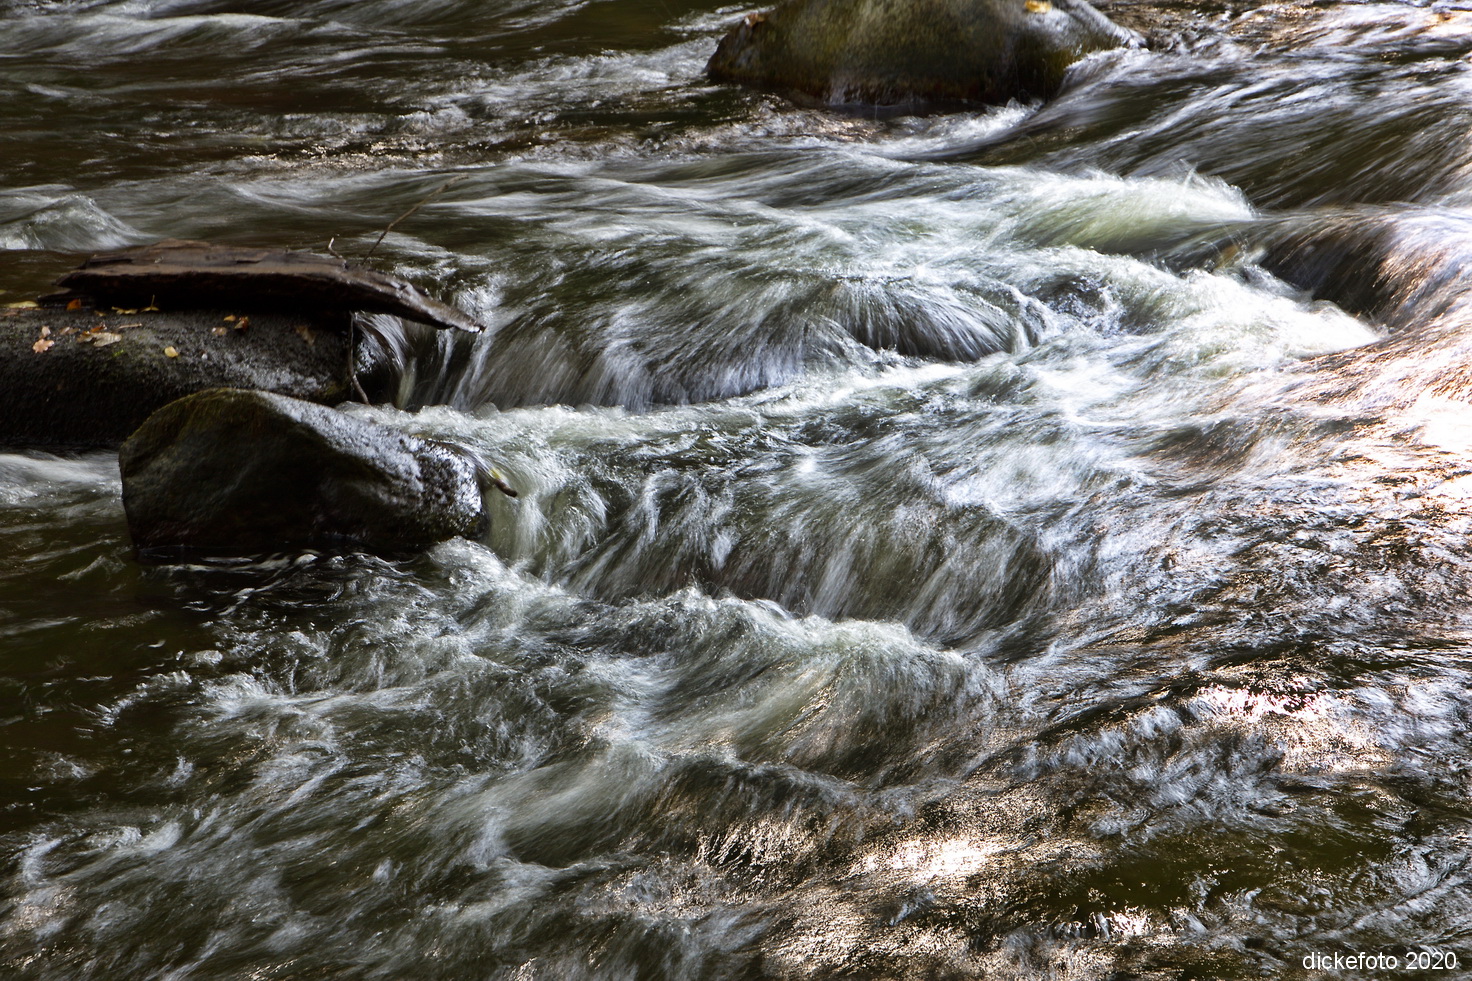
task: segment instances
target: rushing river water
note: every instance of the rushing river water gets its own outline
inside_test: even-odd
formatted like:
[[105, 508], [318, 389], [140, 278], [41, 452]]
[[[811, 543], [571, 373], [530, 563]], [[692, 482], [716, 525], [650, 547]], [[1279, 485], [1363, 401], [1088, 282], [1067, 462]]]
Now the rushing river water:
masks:
[[722, 30], [749, 9], [695, 0], [0, 0], [0, 302], [32, 295], [85, 251], [174, 237], [367, 254], [384, 225], [439, 190], [385, 238], [374, 259], [493, 326], [476, 340], [378, 326], [404, 351], [400, 406], [352, 409], [369, 419], [473, 446], [522, 493], [496, 500], [486, 541], [452, 541], [411, 560], [309, 554], [183, 566], [137, 564], [123, 522], [114, 454], [0, 456], [0, 974], [19, 979], [1245, 978], [1306, 976], [1305, 957], [1428, 949], [1472, 965], [1472, 337], [1472, 14], [1455, 3], [1104, 8], [1154, 35], [1154, 47], [1091, 58], [1054, 104], [883, 120], [825, 113], [704, 81], [702, 68]]

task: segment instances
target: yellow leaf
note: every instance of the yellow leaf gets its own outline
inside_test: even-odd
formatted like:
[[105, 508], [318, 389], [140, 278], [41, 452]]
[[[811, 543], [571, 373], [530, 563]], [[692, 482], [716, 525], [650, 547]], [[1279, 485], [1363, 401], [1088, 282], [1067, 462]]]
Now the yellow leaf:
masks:
[[92, 342], [95, 347], [104, 347], [122, 340], [122, 335], [110, 332], [99, 332], [93, 336]]
[[54, 346], [55, 342], [51, 340], [42, 338], [36, 341], [33, 345], [33, 352], [38, 353], [44, 353]]
[[170, 358], [175, 358], [179, 357], [179, 352], [172, 346], [168, 346], [164, 348], [164, 354]]
[[35, 309], [39, 309], [39, 304], [34, 301], [20, 301], [22, 302], [11, 303], [5, 305], [7, 309], [22, 310]]
[[228, 333], [228, 329], [224, 327], [214, 327], [212, 333], [216, 336], [224, 336]]
[[40, 329], [40, 337], [43, 338], [49, 337], [51, 333], [51, 330], [49, 326], [43, 325]]
[[1032, 13], [1044, 13], [1049, 12], [1052, 8], [1052, 4], [1046, 0], [1026, 0], [1026, 9]]
[[226, 322], [233, 322], [237, 319], [235, 315], [227, 315], [222, 318]]

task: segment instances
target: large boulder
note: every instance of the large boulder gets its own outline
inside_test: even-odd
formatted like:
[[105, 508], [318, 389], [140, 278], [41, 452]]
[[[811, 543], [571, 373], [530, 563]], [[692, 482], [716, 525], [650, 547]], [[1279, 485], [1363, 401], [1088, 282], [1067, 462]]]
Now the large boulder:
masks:
[[484, 532], [487, 519], [476, 463], [453, 447], [404, 434], [343, 412], [291, 398], [257, 391], [218, 389], [193, 394], [156, 411], [120, 448], [123, 500], [130, 532], [138, 549], [242, 554], [277, 551], [303, 546], [362, 547], [385, 552], [403, 552], [456, 536], [476, 537]]
[[1003, 103], [1015, 98], [1048, 98], [1058, 91], [1069, 66], [1090, 52], [1141, 43], [1139, 36], [1118, 26], [1082, 0], [789, 0], [770, 12], [748, 16], [723, 38], [707, 67], [711, 78], [780, 92], [831, 106], [873, 106], [909, 110]]

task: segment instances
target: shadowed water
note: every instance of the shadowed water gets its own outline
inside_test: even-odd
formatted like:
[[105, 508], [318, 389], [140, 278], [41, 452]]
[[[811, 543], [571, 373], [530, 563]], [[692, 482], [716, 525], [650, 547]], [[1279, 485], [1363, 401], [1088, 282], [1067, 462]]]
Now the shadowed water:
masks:
[[1468, 937], [1472, 518], [1466, 101], [1472, 15], [1452, 3], [1106, 8], [1152, 37], [1152, 48], [1087, 60], [1055, 103], [914, 119], [829, 115], [706, 83], [701, 70], [721, 31], [750, 8], [691, 3], [253, 2], [0, 3], [0, 303], [31, 295], [83, 251], [177, 237], [368, 254], [385, 225], [418, 203], [372, 258], [491, 325], [476, 339], [373, 320], [404, 360], [398, 406], [353, 407], [360, 417], [473, 447], [520, 495], [493, 498], [489, 534], [400, 560], [306, 553], [163, 567], [134, 563], [112, 454], [0, 456], [0, 975], [28, 978], [1298, 978], [1308, 954], [1433, 947], [1472, 962]]

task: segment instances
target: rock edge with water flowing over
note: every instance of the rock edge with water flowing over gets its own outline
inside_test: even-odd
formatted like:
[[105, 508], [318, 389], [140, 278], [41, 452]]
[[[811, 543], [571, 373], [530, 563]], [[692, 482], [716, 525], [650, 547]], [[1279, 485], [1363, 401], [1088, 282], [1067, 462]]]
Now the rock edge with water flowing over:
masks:
[[182, 398], [154, 413], [120, 449], [124, 507], [130, 533], [138, 549], [242, 554], [308, 546], [360, 547], [389, 552], [411, 550], [458, 536], [477, 537], [485, 531], [487, 518], [475, 463], [454, 447], [419, 438], [313, 403], [257, 391], [218, 388]]
[[[343, 315], [234, 312], [222, 309], [152, 312], [81, 308], [73, 310], [49, 309], [0, 310], [0, 446], [27, 448], [115, 448], [153, 412], [172, 401], [200, 390], [221, 387], [258, 388], [325, 404], [338, 404], [351, 396], [348, 341]], [[359, 342], [355, 367], [359, 377], [376, 394], [383, 394], [386, 368], [378, 345]]]
[[876, 107], [906, 110], [1003, 103], [1016, 98], [1049, 98], [1061, 88], [1068, 67], [1089, 53], [1142, 43], [1138, 35], [1118, 26], [1082, 0], [790, 0], [768, 12], [748, 16], [722, 39], [706, 68], [712, 79], [780, 92], [829, 106]]
[[57, 282], [67, 291], [0, 312], [0, 388], [8, 397], [0, 407], [0, 446], [16, 448], [116, 447], [155, 410], [190, 393], [220, 387], [259, 389], [330, 405], [355, 397], [368, 401], [389, 399], [395, 378], [384, 338], [356, 326], [356, 312], [388, 314], [444, 330], [479, 332], [482, 328], [473, 318], [396, 277], [333, 257], [276, 249], [250, 248], [171, 239], [150, 245], [93, 255]]

